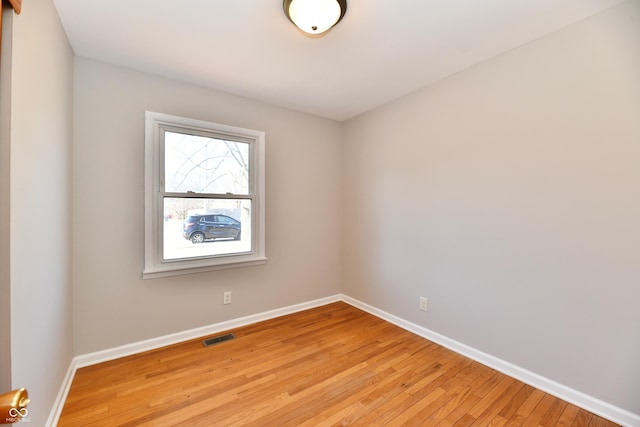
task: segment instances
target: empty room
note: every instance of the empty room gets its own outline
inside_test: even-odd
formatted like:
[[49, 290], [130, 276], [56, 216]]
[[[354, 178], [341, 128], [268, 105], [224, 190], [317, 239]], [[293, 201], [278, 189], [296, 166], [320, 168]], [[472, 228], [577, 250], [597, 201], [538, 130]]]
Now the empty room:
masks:
[[333, 425], [502, 426], [640, 426], [640, 0], [366, 0], [138, 0], [3, 0], [0, 92], [0, 422], [40, 426], [328, 426]]

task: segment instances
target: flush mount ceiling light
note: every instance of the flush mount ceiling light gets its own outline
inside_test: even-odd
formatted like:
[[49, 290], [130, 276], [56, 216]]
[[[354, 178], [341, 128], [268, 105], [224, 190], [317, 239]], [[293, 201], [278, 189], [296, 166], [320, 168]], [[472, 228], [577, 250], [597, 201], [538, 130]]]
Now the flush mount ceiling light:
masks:
[[284, 0], [283, 6], [285, 14], [289, 19], [293, 23], [301, 30], [306, 33], [313, 35], [318, 35], [327, 31], [339, 22], [345, 14], [347, 7], [346, 0]]

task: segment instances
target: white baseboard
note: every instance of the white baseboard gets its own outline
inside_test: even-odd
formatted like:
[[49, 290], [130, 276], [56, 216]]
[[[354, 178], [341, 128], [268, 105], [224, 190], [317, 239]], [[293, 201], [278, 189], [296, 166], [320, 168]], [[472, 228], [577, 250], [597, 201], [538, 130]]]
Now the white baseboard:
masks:
[[609, 420], [627, 427], [640, 427], [640, 415], [620, 408], [532, 372], [483, 352], [418, 325], [381, 310], [348, 296], [342, 295], [342, 300], [349, 304], [429, 340], [489, 367], [561, 399]]
[[340, 294], [332, 296], [219, 323], [95, 352], [77, 356], [72, 360], [47, 422], [46, 427], [56, 427], [76, 371], [80, 368], [181, 342], [206, 336], [247, 325], [339, 301], [343, 301], [351, 305], [467, 357], [559, 398], [626, 427], [640, 427], [640, 416], [578, 391], [466, 345], [413, 323], [345, 295]]
[[320, 299], [308, 302], [273, 310], [226, 321], [177, 333], [167, 335], [133, 343], [113, 348], [78, 356], [75, 358], [77, 368], [88, 366], [126, 356], [146, 351], [213, 334], [266, 320], [324, 305], [341, 300], [341, 295], [336, 295]]
[[61, 387], [55, 400], [48, 418], [45, 425], [47, 427], [53, 427], [57, 426], [62, 410], [71, 386], [76, 371], [75, 360], [73, 358], [63, 380]]
[[247, 325], [317, 307], [343, 300], [341, 295], [332, 296], [239, 318], [193, 329], [120, 346], [74, 357], [71, 362], [47, 421], [46, 427], [55, 427], [58, 423], [64, 404], [77, 369], [88, 366], [147, 351], [181, 342], [206, 336]]

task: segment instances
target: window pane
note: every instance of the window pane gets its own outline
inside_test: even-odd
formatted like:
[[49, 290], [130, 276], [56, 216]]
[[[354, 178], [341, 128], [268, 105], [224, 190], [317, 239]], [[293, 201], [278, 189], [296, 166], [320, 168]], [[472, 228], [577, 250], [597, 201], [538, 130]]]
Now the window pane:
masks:
[[249, 194], [249, 152], [250, 144], [246, 143], [165, 131], [164, 149], [165, 153], [165, 192], [187, 192], [224, 194], [229, 193], [243, 195]]
[[251, 200], [229, 199], [220, 199], [164, 198], [163, 249], [163, 260], [172, 260], [207, 257], [251, 252]]

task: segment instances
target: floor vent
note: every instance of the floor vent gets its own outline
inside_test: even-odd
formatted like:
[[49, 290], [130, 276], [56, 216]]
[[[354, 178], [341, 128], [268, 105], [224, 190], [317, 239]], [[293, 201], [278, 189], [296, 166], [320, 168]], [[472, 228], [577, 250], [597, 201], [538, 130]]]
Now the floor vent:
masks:
[[236, 338], [234, 334], [230, 333], [231, 334], [228, 334], [212, 338], [204, 340], [203, 339], [203, 343], [204, 347], [208, 347], [219, 343], [231, 340]]

